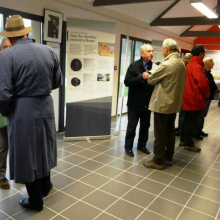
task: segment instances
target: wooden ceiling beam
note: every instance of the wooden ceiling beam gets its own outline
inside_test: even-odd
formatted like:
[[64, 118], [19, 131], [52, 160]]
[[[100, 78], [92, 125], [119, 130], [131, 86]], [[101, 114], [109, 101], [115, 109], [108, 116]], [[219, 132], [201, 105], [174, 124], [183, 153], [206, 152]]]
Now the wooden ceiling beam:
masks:
[[102, 6], [120, 5], [126, 4], [141, 3], [155, 2], [166, 1], [170, 1], [168, 0], [96, 0], [93, 2], [93, 6], [95, 7]]

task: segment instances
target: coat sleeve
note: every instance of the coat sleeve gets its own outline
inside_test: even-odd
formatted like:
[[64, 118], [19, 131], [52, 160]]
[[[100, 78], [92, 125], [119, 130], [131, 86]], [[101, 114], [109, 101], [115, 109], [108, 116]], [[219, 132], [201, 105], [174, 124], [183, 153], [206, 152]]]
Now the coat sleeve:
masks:
[[10, 61], [10, 57], [9, 55], [4, 53], [4, 55], [0, 51], [0, 112], [3, 116], [7, 116], [9, 115], [10, 105], [14, 95], [13, 72], [13, 69], [12, 64]]
[[54, 59], [54, 63], [53, 78], [53, 85], [52, 89], [55, 89], [59, 87], [63, 84], [63, 79], [61, 70], [57, 55], [52, 51], [53, 53]]
[[149, 75], [148, 80], [148, 84], [153, 85], [155, 85], [164, 78], [167, 77], [168, 73], [167, 75], [168, 72], [164, 70], [166, 70], [166, 66], [162, 64], [160, 64], [160, 65], [153, 73]]
[[203, 68], [202, 68], [197, 71], [201, 74], [196, 74], [194, 75], [195, 79], [194, 77], [194, 82], [198, 81], [197, 82], [198, 86], [201, 92], [205, 97], [205, 98], [209, 98], [210, 94], [209, 84], [209, 80], [207, 78], [205, 74], [205, 72]]
[[136, 74], [138, 73], [135, 73], [134, 65], [132, 64], [131, 64], [128, 69], [126, 74], [124, 82], [125, 86], [130, 87], [137, 87], [141, 85], [143, 80], [144, 80], [142, 76], [142, 74], [138, 75]]

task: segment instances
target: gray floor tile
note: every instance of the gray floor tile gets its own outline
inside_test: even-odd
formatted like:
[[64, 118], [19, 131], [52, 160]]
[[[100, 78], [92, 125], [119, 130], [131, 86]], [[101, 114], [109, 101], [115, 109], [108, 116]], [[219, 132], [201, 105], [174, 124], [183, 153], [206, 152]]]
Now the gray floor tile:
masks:
[[58, 159], [61, 159], [71, 155], [73, 154], [64, 150], [59, 150], [58, 149], [57, 154]]
[[187, 193], [177, 189], [171, 187], [167, 187], [160, 195], [160, 197], [162, 197], [169, 200], [173, 201], [173, 202], [181, 204], [181, 205], [185, 205], [189, 198], [190, 198], [191, 194], [192, 193]]
[[151, 211], [152, 210], [146, 210], [136, 219], [139, 220], [149, 220], [147, 219], [152, 220], [150, 219], [155, 220], [167, 220], [167, 218], [162, 216], [163, 215], [160, 215]]
[[92, 186], [97, 187], [99, 187], [109, 181], [109, 178], [104, 177], [95, 173], [92, 173], [87, 176], [81, 179], [82, 182], [89, 184]]
[[97, 152], [85, 149], [85, 150], [79, 152], [76, 154], [84, 157], [87, 157], [88, 159], [93, 157], [97, 156], [98, 153]]
[[114, 161], [110, 163], [109, 162], [109, 166], [112, 166], [118, 168], [122, 170], [125, 170], [131, 167], [132, 165], [133, 167], [133, 164], [129, 162], [127, 162], [119, 159]]
[[198, 173], [199, 174], [205, 175], [209, 169], [209, 167], [206, 167], [198, 165], [192, 163], [188, 164], [185, 168], [187, 170]]
[[192, 181], [198, 183], [200, 183], [204, 176], [200, 174], [197, 174], [197, 173], [186, 170], [183, 170], [179, 175], [180, 178], [184, 178], [184, 179]]
[[218, 211], [219, 207], [219, 203], [216, 203], [203, 198], [199, 197], [195, 195], [194, 195], [190, 200], [188, 204], [187, 203], [187, 207], [191, 208], [204, 213], [209, 215], [215, 217]]
[[114, 148], [116, 145], [120, 145], [120, 143], [116, 141], [109, 141], [99, 144], [102, 145], [106, 147]]
[[87, 196], [83, 199], [86, 203], [91, 204], [91, 205], [103, 210], [105, 210], [107, 208], [113, 203], [117, 200], [117, 197], [113, 196], [99, 190], [96, 190], [96, 191]]
[[13, 216], [13, 219], [20, 220], [45, 220], [53, 218], [55, 215], [56, 217], [56, 213], [49, 209], [45, 207], [44, 207], [43, 211], [39, 212], [37, 212], [33, 210], [24, 209], [24, 210], [20, 212]]
[[157, 197], [141, 190], [135, 189], [133, 189], [124, 196], [122, 198], [128, 201], [138, 205], [144, 208], [145, 208]]
[[84, 168], [88, 170], [93, 171], [98, 169], [104, 165], [100, 163], [92, 160], [88, 160], [80, 164], [80, 167]]
[[24, 209], [19, 203], [19, 202], [20, 199], [24, 199], [25, 198], [24, 195], [20, 194], [21, 193], [17, 193], [4, 199], [0, 201], [0, 209], [5, 213], [9, 215], [13, 215]]
[[214, 189], [201, 185], [200, 185], [196, 191], [195, 194], [211, 200], [215, 201], [220, 203], [220, 195], [219, 190]]
[[114, 149], [110, 149], [110, 150], [105, 152], [104, 154], [118, 158], [116, 157], [120, 157], [125, 154], [123, 151], [121, 151]]
[[96, 173], [98, 173], [110, 178], [114, 178], [115, 177], [121, 173], [124, 172], [120, 170], [113, 167], [111, 167], [107, 165], [108, 166], [105, 166], [97, 170]]
[[46, 198], [45, 197], [44, 204], [45, 206], [55, 211], [56, 212], [60, 212], [68, 207], [77, 201], [76, 199], [62, 192], [57, 192], [51, 195]]
[[65, 151], [67, 151], [71, 153], [76, 153], [80, 151], [84, 150], [84, 148], [74, 145], [69, 145], [71, 146], [67, 146], [65, 149]]
[[9, 216], [0, 211], [0, 219], [3, 220], [7, 219]]
[[52, 218], [54, 219], [51, 220], [66, 220], [67, 218], [60, 216], [62, 215], [58, 215]]
[[102, 214], [98, 216], [95, 220], [116, 220], [119, 218], [117, 218], [112, 215], [106, 213], [102, 213]]
[[178, 215], [181, 210], [182, 210], [183, 206], [179, 205], [176, 204], [169, 201], [165, 200], [161, 198], [157, 198], [148, 208], [148, 209], [160, 214], [171, 219], [175, 219]]
[[210, 177], [205, 177], [201, 184], [205, 185], [206, 186], [211, 187], [215, 189], [218, 189], [219, 191], [220, 181], [220, 180]]
[[188, 162], [192, 160], [194, 156], [182, 153], [179, 153], [179, 152], [175, 154], [174, 157], [175, 159], [182, 160]]
[[[0, 190], [0, 200], [1, 200], [12, 195], [17, 193], [17, 190], [16, 190], [12, 188], [8, 189], [5, 190], [1, 189]], [[25, 187], [24, 188], [26, 191]]]
[[54, 168], [53, 169], [58, 172], [61, 172], [73, 166], [74, 165], [64, 162], [66, 161], [58, 160], [57, 162], [57, 166]]
[[138, 216], [143, 210], [143, 209], [139, 207], [125, 201], [121, 200], [118, 201], [108, 209], [105, 211], [107, 212], [115, 216], [116, 216], [121, 219], [132, 220], [133, 220], [138, 217]]
[[100, 188], [102, 190], [113, 195], [120, 197], [130, 190], [131, 188], [131, 187], [126, 185], [122, 183], [117, 182], [113, 180], [111, 181]]
[[76, 182], [72, 184], [63, 189], [62, 188], [62, 192], [64, 192], [79, 199], [83, 198], [84, 197], [90, 193], [95, 190], [95, 188], [80, 182]]
[[107, 164], [113, 161], [114, 159], [115, 161], [115, 158], [104, 154], [100, 154], [102, 155], [99, 155], [95, 157], [93, 157], [93, 160], [98, 161], [104, 164]]
[[71, 143], [67, 142], [59, 141], [57, 143], [57, 148], [61, 150], [69, 146], [71, 146]]
[[101, 211], [97, 209], [82, 202], [78, 202], [71, 207], [61, 213], [64, 216], [70, 219], [79, 220], [89, 220], [93, 219], [98, 215], [102, 212]]
[[96, 151], [100, 153], [102, 153], [109, 150], [111, 148], [106, 147], [102, 145], [96, 145], [92, 147], [91, 146], [90, 150]]
[[[215, 162], [212, 167], [214, 169], [220, 170], [220, 163], [219, 162]], [[220, 158], [220, 157], [219, 156], [219, 158]]]
[[75, 144], [75, 145], [86, 148], [92, 147], [93, 146], [97, 144], [94, 142], [89, 143], [88, 141], [80, 141]]
[[135, 165], [133, 166], [126, 171], [133, 173], [134, 174], [135, 174], [145, 177], [154, 171], [151, 169], [147, 169], [142, 165]]
[[220, 181], [220, 170], [218, 170], [210, 169], [210, 170], [207, 174], [207, 176], [219, 179]]
[[[125, 154], [120, 157], [121, 160], [125, 160], [133, 163], [137, 163], [143, 160], [143, 156], [141, 156], [137, 155], [135, 151], [134, 152], [134, 157], [131, 157]], [[146, 153], [145, 155], [147, 156]]]
[[76, 165], [80, 163], [82, 163], [82, 162], [87, 160], [87, 158], [77, 155], [73, 155], [69, 156], [63, 159], [62, 160], [72, 164]]
[[210, 167], [213, 163], [213, 161], [208, 160], [196, 157], [196, 158], [193, 159], [191, 163], [197, 164], [201, 166], [203, 166]]
[[189, 162], [187, 161], [182, 160], [174, 157], [176, 156], [174, 154], [173, 166], [181, 169], [185, 168]]
[[162, 184], [161, 184], [154, 181], [151, 181], [150, 179], [146, 179], [144, 180], [139, 184], [135, 187], [142, 190], [143, 190], [147, 192], [152, 193], [156, 195], [157, 195], [167, 186]]
[[89, 171], [84, 169], [76, 166], [76, 167], [71, 168], [68, 170], [62, 173], [72, 178], [74, 178], [78, 180], [79, 179], [89, 174], [91, 172]]
[[194, 192], [198, 185], [199, 184], [195, 183], [179, 178], [177, 178], [169, 185], [179, 189], [192, 193]]
[[155, 172], [152, 172], [147, 178], [158, 182], [161, 183], [165, 184], [169, 184], [174, 178], [174, 176], [169, 175], [165, 173], [155, 170]]
[[52, 182], [54, 187], [58, 189], [60, 189], [72, 183], [73, 181], [74, 183], [74, 180], [61, 174], [59, 174], [51, 178], [51, 182]]
[[173, 166], [166, 166], [166, 167], [162, 172], [162, 173], [171, 175], [175, 176], [179, 174], [182, 170], [183, 169], [176, 166], [175, 167], [175, 163]]
[[114, 179], [116, 180], [129, 185], [133, 187], [135, 185], [139, 183], [139, 182], [143, 180], [143, 178], [136, 175], [125, 172], [123, 173]]
[[179, 217], [178, 220], [187, 220], [191, 219], [196, 220], [214, 220], [214, 218], [209, 216], [196, 211], [188, 208], [185, 208]]

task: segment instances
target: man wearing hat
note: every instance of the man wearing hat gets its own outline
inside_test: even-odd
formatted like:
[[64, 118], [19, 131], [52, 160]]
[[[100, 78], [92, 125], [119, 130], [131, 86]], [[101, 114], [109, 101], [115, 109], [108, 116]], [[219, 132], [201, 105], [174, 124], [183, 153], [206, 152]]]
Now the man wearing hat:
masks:
[[50, 95], [52, 89], [55, 89], [62, 85], [62, 75], [57, 56], [50, 47], [34, 43], [33, 40], [28, 38], [28, 34], [32, 31], [32, 27], [25, 28], [22, 17], [17, 14], [7, 18], [5, 29], [0, 35], [8, 37], [13, 47], [0, 52], [0, 113], [4, 116], [8, 117], [9, 158], [10, 168], [10, 179], [18, 183], [25, 183], [29, 197], [19, 201], [23, 207], [40, 211], [43, 209], [43, 197], [47, 196], [52, 187], [50, 180], [50, 170], [57, 165], [57, 154], [56, 133], [54, 115], [53, 101]]
[[182, 124], [180, 142], [179, 146], [184, 146], [184, 149], [187, 150], [197, 152], [201, 151], [201, 149], [195, 146], [193, 141], [194, 131], [195, 126], [198, 119], [202, 111], [201, 110], [206, 108], [205, 99], [209, 97], [209, 82], [205, 76], [205, 72], [203, 68], [204, 64], [203, 61], [205, 54], [205, 48], [201, 45], [197, 45], [191, 50], [192, 57], [189, 63], [186, 68], [186, 80], [182, 105], [182, 109], [186, 111]]

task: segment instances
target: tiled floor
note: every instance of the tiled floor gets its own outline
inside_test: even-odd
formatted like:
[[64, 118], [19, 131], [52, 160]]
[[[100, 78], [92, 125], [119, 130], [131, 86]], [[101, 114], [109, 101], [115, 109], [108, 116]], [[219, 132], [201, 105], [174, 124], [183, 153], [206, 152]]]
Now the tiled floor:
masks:
[[[121, 131], [119, 136], [114, 136], [109, 140], [97, 140], [90, 143], [86, 141], [62, 142], [62, 135], [58, 135], [58, 166], [51, 172], [54, 188], [44, 200], [44, 210], [39, 213], [24, 209], [18, 203], [19, 199], [26, 197], [26, 191], [24, 185], [11, 183], [11, 190], [0, 190], [0, 219], [32, 220], [33, 219], [48, 220], [46, 219], [61, 220], [67, 219], [76, 220], [85, 220], [89, 219], [103, 220], [116, 219], [131, 220], [135, 219], [144, 220], [160, 220], [167, 219], [190, 220], [207, 220], [220, 219], [220, 108], [217, 108], [217, 102], [212, 102], [208, 116], [206, 119], [204, 131], [209, 133], [209, 136], [202, 141], [196, 142], [202, 149], [201, 153], [195, 153], [186, 151], [180, 147], [178, 147], [179, 137], [176, 138], [176, 148], [174, 158], [174, 163], [172, 167], [167, 167], [161, 171], [154, 170], [143, 167], [143, 161], [151, 159], [153, 155], [152, 153], [148, 156], [136, 150], [136, 146], [137, 140], [135, 139], [134, 149], [135, 157], [133, 158], [129, 157], [124, 154], [124, 139], [127, 120], [126, 115], [122, 119]], [[154, 138], [153, 123], [150, 129], [150, 137], [147, 146], [152, 152]], [[114, 121], [111, 126], [114, 127]]]

